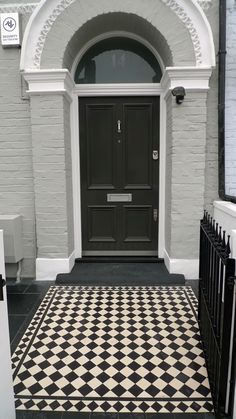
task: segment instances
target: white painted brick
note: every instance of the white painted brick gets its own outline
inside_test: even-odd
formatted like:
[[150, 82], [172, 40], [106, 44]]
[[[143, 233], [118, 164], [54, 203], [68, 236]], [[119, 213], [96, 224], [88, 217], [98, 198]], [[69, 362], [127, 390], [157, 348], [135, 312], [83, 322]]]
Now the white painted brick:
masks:
[[235, 4], [231, 2], [227, 2], [227, 44], [226, 67], [226, 115], [225, 138], [225, 155], [226, 163], [225, 167], [226, 189], [226, 193], [230, 195], [236, 196], [235, 191], [234, 184], [236, 180], [236, 168], [234, 164], [236, 160], [236, 120], [235, 112], [236, 100], [236, 33], [235, 29], [236, 23], [236, 13]]
[[[205, 170], [206, 160], [205, 148], [206, 146], [206, 94], [188, 93], [188, 102], [192, 104], [190, 114], [186, 104], [179, 106], [174, 105], [171, 110], [174, 99], [168, 98], [167, 135], [167, 169], [166, 210], [167, 250], [172, 258], [196, 258], [198, 255], [199, 220], [201, 217], [204, 205]], [[201, 133], [200, 137], [195, 138], [196, 133]], [[194, 105], [196, 101], [196, 108]]]
[[[35, 192], [37, 238], [38, 253], [39, 257], [68, 257], [74, 249], [73, 232], [73, 209], [72, 192], [71, 162], [70, 157], [71, 153], [70, 138], [70, 111], [68, 103], [59, 95], [51, 97], [38, 95], [31, 98], [32, 132], [33, 154], [34, 180]], [[59, 146], [60, 147], [55, 154], [55, 148]]]

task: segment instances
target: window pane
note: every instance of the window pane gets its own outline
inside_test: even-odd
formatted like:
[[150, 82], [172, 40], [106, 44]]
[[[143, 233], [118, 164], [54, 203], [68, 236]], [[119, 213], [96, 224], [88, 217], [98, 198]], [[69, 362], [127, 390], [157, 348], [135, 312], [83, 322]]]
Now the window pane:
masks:
[[82, 58], [77, 68], [75, 75], [75, 82], [78, 84], [93, 83], [159, 83], [162, 75], [160, 66], [157, 60], [150, 50], [138, 42], [131, 39], [120, 37], [122, 38], [111, 38], [101, 41], [89, 49]]

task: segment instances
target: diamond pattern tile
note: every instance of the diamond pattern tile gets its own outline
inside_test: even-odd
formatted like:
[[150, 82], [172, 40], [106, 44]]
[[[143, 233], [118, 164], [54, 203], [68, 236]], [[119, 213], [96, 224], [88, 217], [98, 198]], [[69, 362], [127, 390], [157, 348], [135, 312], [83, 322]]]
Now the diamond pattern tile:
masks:
[[87, 412], [162, 413], [197, 413], [212, 412], [213, 408], [196, 316], [197, 301], [190, 287], [91, 287], [53, 286], [49, 290], [21, 341], [12, 358], [14, 375], [14, 384], [17, 409]]

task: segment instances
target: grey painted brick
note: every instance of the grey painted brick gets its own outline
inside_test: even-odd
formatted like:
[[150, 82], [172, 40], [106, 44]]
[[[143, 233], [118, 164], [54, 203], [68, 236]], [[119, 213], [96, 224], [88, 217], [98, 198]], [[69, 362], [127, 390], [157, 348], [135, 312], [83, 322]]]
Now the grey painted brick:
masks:
[[[71, 159], [70, 116], [69, 103], [60, 95], [49, 96], [45, 95], [36, 95], [31, 98], [31, 109], [33, 156], [34, 179], [37, 235], [38, 257], [55, 258], [68, 257], [74, 248], [73, 229], [73, 207], [72, 188]], [[58, 148], [58, 139], [60, 146], [60, 153], [55, 154], [54, 140], [55, 141]], [[43, 137], [43, 143], [40, 142]]]
[[[218, 199], [218, 68], [217, 65], [213, 72], [210, 82], [210, 88], [207, 99], [207, 113], [206, 142], [206, 159], [205, 182], [205, 207], [209, 210], [211, 209], [213, 201]], [[214, 0], [210, 9], [206, 11], [206, 14], [212, 29], [216, 55], [216, 61], [217, 61], [219, 45], [219, 0]]]
[[[0, 153], [1, 157], [0, 162], [0, 214], [21, 214], [23, 217], [23, 247], [24, 257], [22, 275], [27, 276], [34, 277], [35, 273], [35, 230], [34, 207], [34, 193], [33, 184], [32, 161], [31, 136], [29, 102], [21, 99], [21, 80], [19, 70], [20, 50], [14, 49], [4, 49], [0, 46]], [[27, 19], [23, 21], [23, 30]], [[5, 4], [10, 3], [4, 0]]]
[[236, 160], [236, 150], [235, 143], [236, 145], [235, 128], [236, 124], [235, 109], [236, 77], [236, 55], [235, 51], [236, 47], [236, 33], [235, 29], [236, 21], [236, 15], [235, 2], [228, 0], [227, 3], [227, 44], [226, 67], [226, 117], [225, 140], [225, 166], [226, 194], [235, 196], [236, 168], [234, 164]]
[[[188, 115], [188, 110], [187, 105], [183, 106], [176, 105], [174, 100], [170, 95], [167, 105], [167, 155], [166, 170], [167, 174], [166, 201], [166, 227], [167, 233], [166, 248], [171, 258], [181, 258], [190, 259], [198, 257], [199, 220], [201, 217], [204, 206], [205, 176], [205, 171], [206, 123], [206, 117], [207, 109], [206, 107], [207, 93], [192, 93], [188, 92], [188, 99], [194, 105], [195, 99], [197, 104], [194, 114], [197, 117], [199, 108], [200, 112], [199, 118], [195, 118], [193, 124], [192, 118], [193, 112]], [[188, 141], [194, 131], [202, 133], [201, 140]], [[183, 131], [185, 134], [185, 141], [179, 144]]]

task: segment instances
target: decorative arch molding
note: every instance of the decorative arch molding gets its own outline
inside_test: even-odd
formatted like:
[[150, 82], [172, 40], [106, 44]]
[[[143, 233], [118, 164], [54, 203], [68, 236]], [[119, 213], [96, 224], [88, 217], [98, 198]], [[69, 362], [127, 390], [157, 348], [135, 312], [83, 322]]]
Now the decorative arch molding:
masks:
[[[189, 33], [192, 43], [193, 49], [195, 53], [196, 67], [202, 67], [206, 66], [209, 67], [215, 66], [215, 54], [213, 37], [210, 25], [199, 3], [203, 5], [209, 5], [212, 0], [159, 0], [169, 8], [178, 18], [182, 22]], [[59, 17], [67, 8], [73, 4], [76, 0], [52, 0], [50, 3], [46, 0], [42, 0], [34, 11], [27, 25], [22, 46], [21, 63], [21, 70], [34, 69], [40, 69], [41, 58], [47, 37], [53, 25]]]
[[[20, 4], [16, 4], [10, 5], [4, 4], [1, 6], [0, 7], [0, 12], [3, 13], [16, 12], [16, 11], [23, 14], [32, 13], [38, 4], [34, 3], [22, 4], [24, 3]], [[213, 2], [213, 0], [197, 0], [199, 4], [202, 8], [203, 10], [207, 10], [212, 6]]]

